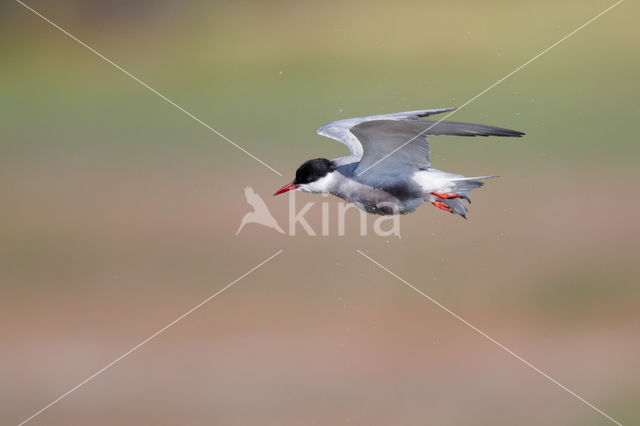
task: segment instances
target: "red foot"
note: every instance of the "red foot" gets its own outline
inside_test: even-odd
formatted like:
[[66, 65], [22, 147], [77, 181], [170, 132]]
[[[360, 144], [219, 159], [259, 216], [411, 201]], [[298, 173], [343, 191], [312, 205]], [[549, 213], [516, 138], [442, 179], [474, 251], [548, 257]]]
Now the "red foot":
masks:
[[454, 193], [440, 193], [432, 192], [431, 194], [442, 199], [453, 199], [462, 198], [462, 196]]
[[452, 212], [452, 209], [443, 202], [439, 201], [433, 201], [432, 204], [436, 207], [449, 212]]

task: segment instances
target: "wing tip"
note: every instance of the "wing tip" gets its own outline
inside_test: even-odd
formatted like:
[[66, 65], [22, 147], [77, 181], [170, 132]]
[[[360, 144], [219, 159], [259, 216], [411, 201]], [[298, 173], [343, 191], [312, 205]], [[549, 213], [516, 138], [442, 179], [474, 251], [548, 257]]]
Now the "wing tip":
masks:
[[526, 135], [526, 133], [516, 130], [509, 129], [505, 129], [505, 130], [504, 134], [496, 135], [497, 136], [514, 137], [518, 137], [518, 138]]

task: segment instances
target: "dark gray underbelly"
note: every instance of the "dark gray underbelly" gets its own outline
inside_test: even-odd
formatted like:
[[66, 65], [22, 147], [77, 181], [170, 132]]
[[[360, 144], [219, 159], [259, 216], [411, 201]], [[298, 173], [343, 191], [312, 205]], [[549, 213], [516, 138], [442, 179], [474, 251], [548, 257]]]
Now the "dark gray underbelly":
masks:
[[422, 192], [417, 186], [413, 188], [407, 185], [400, 185], [390, 186], [383, 188], [375, 188], [364, 185], [358, 190], [343, 193], [338, 191], [333, 194], [355, 205], [365, 211], [372, 214], [383, 215], [404, 214], [412, 212], [424, 202]]
[[355, 205], [369, 213], [381, 215], [404, 214], [413, 211], [424, 202], [422, 189], [417, 183], [410, 179], [403, 181], [393, 181], [394, 177], [390, 177], [388, 182], [378, 176], [374, 177], [364, 175], [359, 178], [353, 175], [358, 163], [351, 163], [337, 167], [337, 171], [345, 176], [345, 180], [331, 191], [331, 193]]

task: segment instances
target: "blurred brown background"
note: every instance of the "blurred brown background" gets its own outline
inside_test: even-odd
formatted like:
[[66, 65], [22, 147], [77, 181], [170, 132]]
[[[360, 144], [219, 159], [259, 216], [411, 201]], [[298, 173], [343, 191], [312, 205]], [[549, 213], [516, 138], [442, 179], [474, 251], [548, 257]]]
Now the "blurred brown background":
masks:
[[[326, 425], [607, 425], [613, 423], [554, 385], [355, 252], [359, 248], [627, 426], [640, 422], [639, 259], [640, 238], [637, 124], [640, 60], [637, 54], [637, 3], [624, 3], [455, 115], [455, 120], [499, 125], [527, 132], [523, 140], [432, 138], [433, 164], [437, 168], [469, 175], [501, 175], [476, 193], [468, 222], [428, 206], [401, 219], [402, 238], [358, 235], [358, 214], [350, 212], [346, 237], [338, 237], [334, 221], [329, 237], [287, 236], [253, 224], [234, 235], [243, 215], [249, 211], [242, 189], [251, 184], [286, 230], [288, 199], [270, 197], [306, 158], [343, 156], [345, 147], [314, 134], [319, 125], [338, 118], [461, 104], [613, 3], [604, 1], [357, 2], [46, 1], [31, 0], [30, 5], [286, 175], [277, 176], [13, 1], [0, 4], [0, 341], [0, 424], [15, 425], [281, 248], [279, 256], [28, 423], [35, 425]], [[297, 203], [316, 202], [307, 219], [317, 231], [321, 228], [320, 203], [327, 201], [335, 214], [338, 201], [299, 193]]]

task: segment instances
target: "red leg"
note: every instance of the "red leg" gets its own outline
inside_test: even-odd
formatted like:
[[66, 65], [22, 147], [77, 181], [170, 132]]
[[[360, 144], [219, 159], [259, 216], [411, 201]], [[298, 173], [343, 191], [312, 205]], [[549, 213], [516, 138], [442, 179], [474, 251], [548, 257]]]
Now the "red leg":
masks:
[[440, 193], [432, 192], [431, 194], [442, 199], [452, 199], [463, 198], [462, 196], [454, 193]]
[[439, 201], [433, 201], [432, 204], [436, 207], [449, 212], [452, 212], [452, 210], [448, 205], [443, 202]]

